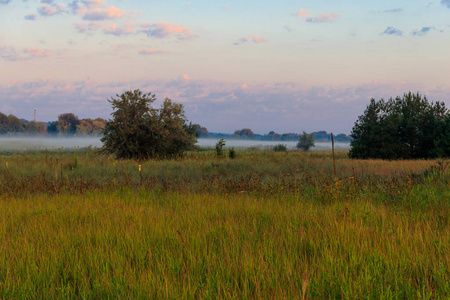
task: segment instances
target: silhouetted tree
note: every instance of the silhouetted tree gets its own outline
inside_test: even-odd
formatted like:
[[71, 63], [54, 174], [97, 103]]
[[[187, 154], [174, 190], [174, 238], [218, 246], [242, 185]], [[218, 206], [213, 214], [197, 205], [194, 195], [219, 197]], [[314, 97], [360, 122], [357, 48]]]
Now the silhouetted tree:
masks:
[[364, 112], [355, 123], [351, 135], [352, 139], [349, 157], [354, 158], [408, 159], [413, 158], [425, 158], [441, 156], [449, 156], [450, 152], [445, 150], [445, 139], [447, 127], [446, 122], [449, 113], [443, 102], [430, 103], [425, 96], [408, 92], [402, 97], [391, 98], [387, 101], [371, 99], [369, 104]]
[[106, 122], [102, 137], [103, 146], [101, 150], [103, 153], [114, 154], [119, 158], [129, 159], [132, 158], [143, 158], [180, 155], [183, 151], [191, 149], [196, 141], [197, 135], [193, 125], [187, 123], [182, 104], [177, 104], [166, 98], [160, 109], [154, 109], [151, 105], [156, 99], [156, 95], [149, 93], [146, 94], [139, 90], [125, 92], [116, 98], [111, 98], [110, 102], [113, 108], [113, 119]]

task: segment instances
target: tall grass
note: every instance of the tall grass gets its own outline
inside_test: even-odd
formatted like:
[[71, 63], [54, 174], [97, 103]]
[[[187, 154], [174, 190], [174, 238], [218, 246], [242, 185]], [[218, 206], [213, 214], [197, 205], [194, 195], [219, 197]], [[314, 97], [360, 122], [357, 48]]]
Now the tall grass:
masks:
[[[87, 152], [73, 153], [34, 153], [0, 156], [0, 294], [4, 298], [282, 298], [408, 299], [423, 298], [449, 299], [450, 295], [450, 230], [449, 226], [450, 204], [449, 173], [441, 161], [353, 161], [345, 158], [345, 153], [337, 153], [336, 160], [338, 179], [334, 180], [331, 154], [319, 153], [311, 154], [237, 151], [236, 159], [216, 159], [213, 153], [189, 153], [179, 159], [141, 162], [119, 161]], [[139, 163], [142, 169], [142, 183], [140, 178]]]

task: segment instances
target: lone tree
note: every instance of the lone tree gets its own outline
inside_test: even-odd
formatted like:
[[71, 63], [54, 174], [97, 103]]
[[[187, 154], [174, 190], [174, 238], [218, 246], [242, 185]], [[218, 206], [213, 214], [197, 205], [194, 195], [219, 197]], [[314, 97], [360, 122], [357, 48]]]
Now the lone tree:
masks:
[[100, 151], [107, 154], [113, 154], [122, 159], [144, 159], [154, 157], [163, 157], [180, 155], [184, 151], [192, 149], [197, 139], [198, 134], [194, 125], [190, 123], [188, 124], [184, 112], [182, 104], [177, 104], [166, 98], [160, 109], [155, 109], [151, 105], [156, 99], [156, 95], [149, 93], [144, 93], [138, 89], [133, 91], [127, 91], [116, 98], [112, 98], [108, 100], [111, 104], [113, 109], [112, 115], [113, 119], [106, 122], [102, 137], [103, 146]]
[[388, 101], [371, 99], [369, 104], [364, 112], [355, 123], [351, 134], [352, 140], [350, 145], [349, 158], [408, 159], [440, 157], [450, 156], [450, 115], [443, 102], [431, 102], [423, 95], [410, 93], [404, 93], [403, 97], [390, 98]]
[[304, 131], [303, 131], [302, 135], [299, 137], [299, 141], [297, 144], [297, 148], [301, 149], [304, 151], [308, 151], [310, 148], [315, 146], [315, 140], [314, 133], [309, 134]]

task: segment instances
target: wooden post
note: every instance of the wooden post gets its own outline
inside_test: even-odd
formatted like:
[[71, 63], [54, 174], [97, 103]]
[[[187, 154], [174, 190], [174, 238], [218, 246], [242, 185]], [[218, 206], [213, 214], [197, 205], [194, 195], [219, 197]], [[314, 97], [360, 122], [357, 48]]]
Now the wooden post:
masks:
[[335, 154], [334, 147], [334, 137], [332, 132], [331, 134], [332, 148], [333, 162], [334, 172], [334, 176], [335, 180], [337, 179], [336, 170]]

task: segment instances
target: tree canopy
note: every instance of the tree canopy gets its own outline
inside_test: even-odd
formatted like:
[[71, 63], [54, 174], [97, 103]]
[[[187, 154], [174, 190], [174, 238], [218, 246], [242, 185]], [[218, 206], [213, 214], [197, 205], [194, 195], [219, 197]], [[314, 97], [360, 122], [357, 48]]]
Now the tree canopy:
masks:
[[388, 101], [371, 99], [363, 115], [359, 116], [352, 130], [349, 157], [354, 158], [408, 159], [423, 158], [446, 157], [450, 156], [450, 115], [443, 102], [429, 102], [426, 96], [410, 93], [404, 93], [403, 97], [390, 98]]
[[315, 146], [315, 138], [314, 133], [309, 134], [304, 131], [303, 132], [301, 136], [299, 136], [299, 141], [297, 144], [297, 148], [301, 149], [304, 151], [308, 151], [310, 148]]
[[196, 126], [190, 123], [188, 125], [182, 104], [178, 104], [167, 98], [164, 101], [160, 109], [155, 109], [151, 105], [156, 99], [156, 95], [149, 93], [144, 93], [139, 90], [125, 92], [116, 98], [111, 98], [110, 102], [113, 108], [112, 119], [106, 122], [101, 141], [103, 142], [102, 152], [115, 155], [119, 158], [127, 159], [174, 156], [179, 155], [184, 151], [192, 149], [197, 139], [198, 134]]

